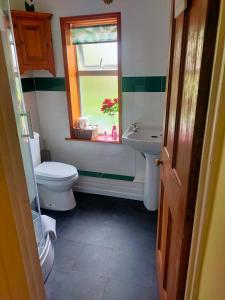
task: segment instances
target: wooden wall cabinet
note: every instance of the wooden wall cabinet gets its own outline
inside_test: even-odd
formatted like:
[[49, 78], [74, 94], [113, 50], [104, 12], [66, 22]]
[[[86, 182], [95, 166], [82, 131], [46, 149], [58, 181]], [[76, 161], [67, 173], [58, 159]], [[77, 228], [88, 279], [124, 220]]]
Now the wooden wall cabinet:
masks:
[[20, 70], [21, 74], [31, 70], [47, 70], [55, 76], [55, 70], [53, 50], [52, 44], [51, 29], [51, 20], [52, 14], [47, 13], [31, 12], [19, 11], [11, 10], [13, 25], [19, 65]]

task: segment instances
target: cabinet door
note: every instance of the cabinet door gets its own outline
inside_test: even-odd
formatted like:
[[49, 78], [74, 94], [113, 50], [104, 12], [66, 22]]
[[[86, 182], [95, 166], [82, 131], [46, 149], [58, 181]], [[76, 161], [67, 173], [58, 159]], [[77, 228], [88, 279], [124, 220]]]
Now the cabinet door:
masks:
[[48, 65], [48, 52], [46, 30], [46, 24], [45, 20], [24, 19], [20, 19], [17, 24], [18, 28], [18, 32], [19, 44], [21, 51], [21, 58], [24, 66], [31, 66], [38, 69], [43, 68]]

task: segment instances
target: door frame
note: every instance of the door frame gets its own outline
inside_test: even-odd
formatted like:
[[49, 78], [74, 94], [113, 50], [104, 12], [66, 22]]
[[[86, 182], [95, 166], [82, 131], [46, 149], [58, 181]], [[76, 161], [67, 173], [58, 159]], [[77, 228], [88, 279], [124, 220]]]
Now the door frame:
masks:
[[13, 106], [4, 53], [1, 36], [0, 39], [0, 132], [0, 226], [0, 234], [1, 238], [0, 249], [0, 299], [46, 300], [43, 279], [36, 242], [27, 187], [23, 165]]
[[201, 275], [209, 231], [210, 223], [213, 211], [214, 197], [216, 189], [216, 184], [219, 176], [220, 162], [223, 146], [223, 142], [225, 139], [225, 121], [224, 117], [225, 113], [225, 34], [225, 0], [221, 1], [219, 22], [218, 25], [217, 40], [215, 52], [210, 95], [208, 112], [203, 149], [197, 198], [191, 248], [187, 278], [185, 297], [186, 300], [193, 300], [198, 299]]

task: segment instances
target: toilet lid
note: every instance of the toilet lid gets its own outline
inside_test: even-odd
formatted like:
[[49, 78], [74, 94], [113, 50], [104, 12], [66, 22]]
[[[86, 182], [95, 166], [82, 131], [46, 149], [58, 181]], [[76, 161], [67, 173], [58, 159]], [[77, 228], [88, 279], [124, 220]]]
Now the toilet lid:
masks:
[[78, 173], [76, 168], [74, 166], [67, 164], [56, 162], [43, 162], [34, 169], [36, 177], [39, 178], [45, 178], [51, 180], [69, 179], [74, 177]]

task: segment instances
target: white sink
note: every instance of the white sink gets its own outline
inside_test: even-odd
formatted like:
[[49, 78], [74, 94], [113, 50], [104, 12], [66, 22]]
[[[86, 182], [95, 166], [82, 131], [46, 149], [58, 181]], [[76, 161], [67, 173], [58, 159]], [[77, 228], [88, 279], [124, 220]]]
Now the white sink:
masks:
[[159, 170], [155, 164], [155, 159], [159, 158], [162, 144], [162, 132], [160, 128], [152, 127], [147, 127], [141, 126], [139, 127], [137, 123], [132, 124], [124, 133], [122, 137], [122, 142], [137, 151], [141, 152], [144, 156], [146, 160], [146, 169], [144, 187], [144, 204], [147, 209], [152, 211], [157, 210], [158, 204], [158, 198], [159, 176]]
[[161, 146], [162, 142], [162, 138], [161, 129], [153, 127], [142, 127], [138, 128], [136, 132], [133, 131], [130, 126], [124, 133], [122, 137], [122, 140], [123, 144], [126, 144], [136, 150], [145, 154], [159, 155], [160, 153]]

